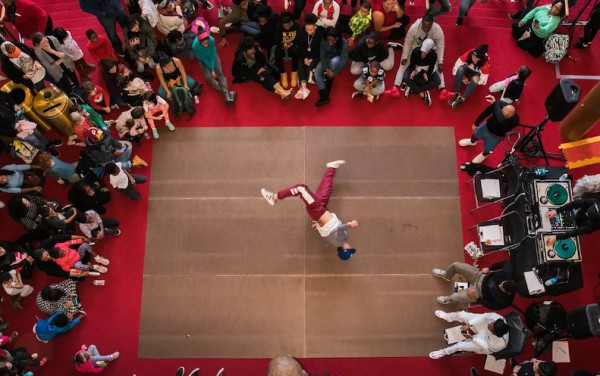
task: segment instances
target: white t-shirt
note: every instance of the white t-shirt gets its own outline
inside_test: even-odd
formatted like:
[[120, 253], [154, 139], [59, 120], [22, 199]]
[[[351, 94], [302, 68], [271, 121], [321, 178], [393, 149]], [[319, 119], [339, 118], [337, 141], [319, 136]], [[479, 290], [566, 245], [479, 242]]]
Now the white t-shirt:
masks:
[[109, 179], [112, 186], [117, 189], [124, 189], [128, 187], [129, 183], [129, 179], [127, 175], [125, 173], [122, 167], [122, 163], [120, 162], [114, 163], [119, 167], [120, 171], [118, 175], [110, 175]]
[[322, 237], [326, 237], [330, 235], [332, 231], [342, 225], [342, 223], [338, 218], [335, 213], [331, 213], [331, 218], [324, 226], [320, 227], [317, 222], [317, 229], [320, 234]]

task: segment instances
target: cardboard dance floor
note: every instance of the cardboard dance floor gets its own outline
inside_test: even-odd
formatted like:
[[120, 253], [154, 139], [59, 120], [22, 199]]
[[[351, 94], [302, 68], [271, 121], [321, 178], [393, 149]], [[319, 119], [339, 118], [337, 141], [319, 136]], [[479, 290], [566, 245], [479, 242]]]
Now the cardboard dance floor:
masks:
[[[448, 293], [451, 285], [431, 275], [431, 268], [462, 259], [461, 226], [453, 128], [437, 127], [311, 127], [277, 128], [178, 128], [176, 132], [163, 134], [153, 147], [148, 224], [139, 347], [139, 356], [153, 358], [266, 358], [286, 353], [299, 357], [377, 357], [422, 356], [443, 346], [442, 331], [448, 325], [434, 317], [437, 295]], [[347, 160], [337, 171], [329, 207], [344, 223], [357, 218], [361, 226], [350, 230], [350, 242], [358, 251], [347, 263], [339, 260], [336, 251], [312, 230], [301, 200], [293, 197], [272, 207], [260, 196], [260, 187], [277, 190], [302, 181], [315, 190], [325, 170], [325, 162], [338, 159]]]

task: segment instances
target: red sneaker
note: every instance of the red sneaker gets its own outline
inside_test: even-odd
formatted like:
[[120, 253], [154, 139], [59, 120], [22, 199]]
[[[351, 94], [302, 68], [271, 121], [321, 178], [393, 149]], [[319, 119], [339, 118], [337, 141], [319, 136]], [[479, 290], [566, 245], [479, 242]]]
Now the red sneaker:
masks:
[[398, 97], [400, 96], [400, 92], [398, 88], [394, 84], [391, 89], [384, 91], [384, 94], [388, 95], [392, 97]]

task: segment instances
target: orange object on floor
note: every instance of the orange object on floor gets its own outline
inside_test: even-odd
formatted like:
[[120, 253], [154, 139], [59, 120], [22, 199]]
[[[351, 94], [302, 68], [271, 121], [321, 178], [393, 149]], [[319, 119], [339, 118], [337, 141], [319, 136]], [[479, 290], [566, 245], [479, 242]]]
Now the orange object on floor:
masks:
[[565, 167], [572, 169], [590, 165], [600, 163], [600, 136], [590, 138], [572, 142], [561, 144], [560, 147], [567, 162]]

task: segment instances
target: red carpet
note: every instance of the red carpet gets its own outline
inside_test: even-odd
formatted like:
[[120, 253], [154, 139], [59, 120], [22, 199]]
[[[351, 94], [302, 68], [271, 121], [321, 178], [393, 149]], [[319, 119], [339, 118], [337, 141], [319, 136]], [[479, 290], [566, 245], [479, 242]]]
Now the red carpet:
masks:
[[[112, 261], [103, 287], [93, 286], [90, 281], [80, 284], [80, 292], [88, 317], [68, 335], [43, 345], [34, 338], [31, 328], [39, 311], [35, 307], [34, 296], [24, 300], [26, 311], [15, 311], [3, 302], [4, 316], [21, 335], [17, 343], [51, 357], [48, 364], [34, 374], [45, 376], [75, 375], [71, 361], [72, 356], [82, 343], [95, 343], [104, 354], [119, 350], [122, 358], [107, 367], [106, 375], [171, 376], [179, 365], [185, 365], [188, 371], [200, 366], [202, 375], [212, 375], [223, 366], [228, 376], [265, 375], [268, 359], [245, 360], [227, 359], [203, 360], [185, 359], [138, 359], [137, 353], [146, 224], [147, 199], [137, 203], [115, 196], [109, 207], [108, 216], [122, 220], [123, 234], [117, 239], [106, 239], [95, 248]], [[296, 100], [282, 101], [253, 83], [232, 86], [238, 93], [238, 102], [233, 106], [225, 106], [221, 96], [206, 85], [196, 116], [190, 121], [181, 123], [177, 126], [370, 126], [455, 126], [457, 140], [469, 136], [472, 123], [484, 105], [485, 88], [478, 88], [469, 100], [457, 110], [451, 110], [447, 103], [435, 101], [430, 110], [416, 97], [396, 99], [384, 97], [375, 103], [350, 100], [353, 79], [347, 69], [336, 82], [332, 95], [332, 103], [324, 108], [314, 108], [316, 89], [304, 103]], [[490, 83], [504, 78], [523, 64], [529, 65], [533, 71], [518, 108], [523, 124], [537, 124], [544, 118], [543, 100], [557, 82], [554, 67], [516, 48], [510, 36], [510, 22], [505, 14], [516, 5], [510, 2], [492, 0], [485, 5], [476, 4], [461, 28], [453, 26], [457, 10], [438, 19], [446, 34], [445, 71], [447, 83], [451, 86], [451, 68], [459, 55], [480, 43], [489, 43], [492, 62]], [[483, 356], [459, 355], [435, 361], [421, 358], [301, 359], [302, 363], [311, 375], [323, 374], [351, 376], [400, 375], [468, 375], [469, 366], [483, 367]], [[596, 250], [600, 234], [582, 238], [584, 289], [555, 298], [569, 310], [591, 303], [599, 298], [593, 294], [599, 282], [600, 255]], [[95, 18], [80, 11], [75, 0], [39, 0], [40, 4], [50, 12], [56, 25], [69, 29], [85, 51], [85, 29], [102, 30]], [[572, 363], [559, 365], [559, 375], [568, 375], [579, 368], [598, 373], [600, 367], [595, 356], [600, 345], [600, 338], [570, 342]], [[478, 221], [492, 216], [482, 212], [476, 217], [468, 212], [474, 205], [471, 186], [464, 184], [468, 177], [461, 173], [460, 181], [465, 243], [475, 239], [475, 233], [466, 229]], [[588, 68], [593, 65], [598, 70], [597, 51], [584, 51], [569, 74], [590, 74]], [[561, 142], [557, 124], [549, 122], [543, 135], [546, 150], [556, 152]], [[15, 239], [23, 231], [1, 210], [2, 239]], [[228, 38], [232, 45], [219, 52], [228, 73], [238, 36]], [[457, 148], [458, 164], [470, 160], [479, 152], [472, 148]], [[66, 192], [50, 181], [44, 191], [45, 196], [65, 198]], [[151, 141], [145, 141], [135, 152], [150, 163]], [[196, 79], [203, 81], [197, 62], [186, 62], [186, 70]], [[66, 161], [75, 161], [77, 149], [61, 147], [61, 158]], [[596, 166], [573, 170], [575, 177], [600, 172]], [[50, 281], [39, 273], [35, 278], [36, 291]], [[421, 14], [423, 7], [406, 8], [413, 21]], [[579, 80], [583, 96], [595, 82]], [[483, 267], [506, 255], [498, 254], [482, 260]], [[499, 149], [489, 162], [493, 165], [503, 158]], [[515, 304], [524, 308], [533, 301], [520, 299]], [[530, 345], [520, 360], [532, 355], [533, 351]], [[4, 165], [12, 162], [4, 153], [0, 160]], [[141, 195], [148, 197], [147, 186], [140, 186]], [[213, 24], [217, 12], [213, 10], [208, 18]], [[386, 83], [392, 85], [394, 72], [387, 77]], [[595, 56], [595, 60], [585, 60], [583, 53]], [[587, 137], [597, 136], [600, 132], [596, 128]], [[149, 169], [140, 172], [149, 175]]]

